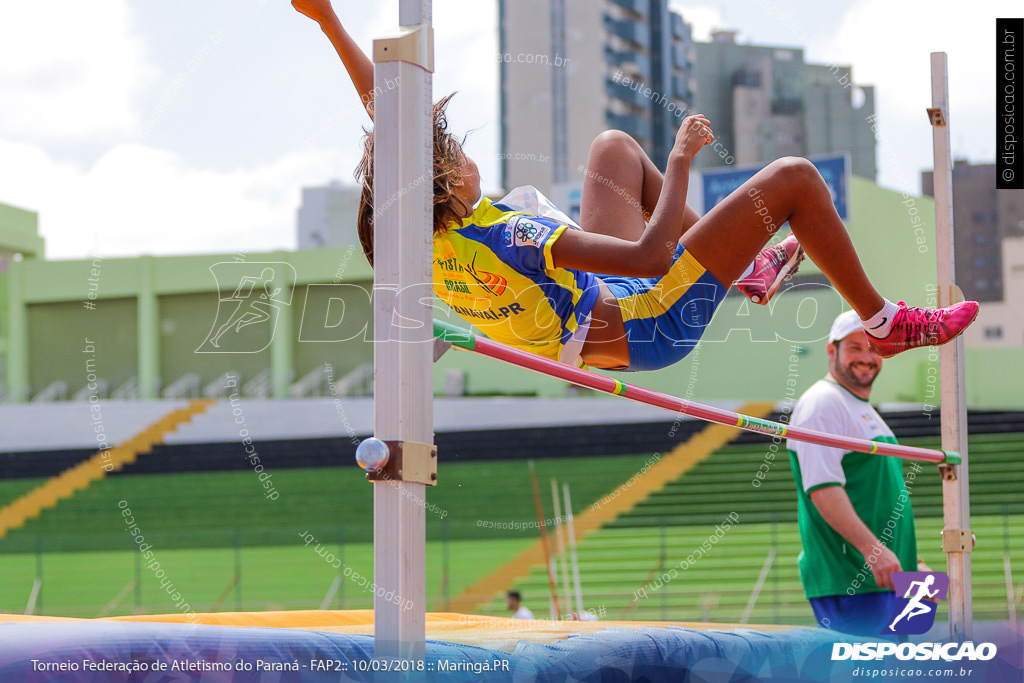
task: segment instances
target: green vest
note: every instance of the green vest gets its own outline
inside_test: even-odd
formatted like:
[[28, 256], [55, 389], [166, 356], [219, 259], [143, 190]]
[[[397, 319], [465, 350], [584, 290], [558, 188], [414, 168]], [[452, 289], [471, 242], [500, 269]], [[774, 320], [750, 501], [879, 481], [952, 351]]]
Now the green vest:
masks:
[[[857, 514], [874, 535], [895, 553], [903, 571], [917, 571], [916, 539], [912, 508], [903, 475], [903, 462], [900, 458], [851, 452], [843, 455], [842, 464], [846, 480], [845, 489]], [[796, 453], [790, 449], [790, 460], [798, 494], [798, 521], [803, 550], [798, 559], [801, 578], [807, 598], [861, 594], [882, 591], [876, 583], [863, 555], [832, 529], [820, 514], [804, 488]], [[893, 437], [876, 439], [881, 442], [897, 443]]]

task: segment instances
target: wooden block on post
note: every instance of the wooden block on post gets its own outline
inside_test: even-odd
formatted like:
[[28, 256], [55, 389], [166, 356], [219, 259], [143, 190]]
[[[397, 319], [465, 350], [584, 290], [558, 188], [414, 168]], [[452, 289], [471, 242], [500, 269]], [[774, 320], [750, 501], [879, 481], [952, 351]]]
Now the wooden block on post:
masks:
[[437, 450], [436, 446], [420, 443], [397, 441], [385, 441], [389, 451], [389, 460], [381, 469], [372, 470], [365, 475], [368, 481], [401, 481], [422, 484], [428, 486], [435, 486], [437, 482]]

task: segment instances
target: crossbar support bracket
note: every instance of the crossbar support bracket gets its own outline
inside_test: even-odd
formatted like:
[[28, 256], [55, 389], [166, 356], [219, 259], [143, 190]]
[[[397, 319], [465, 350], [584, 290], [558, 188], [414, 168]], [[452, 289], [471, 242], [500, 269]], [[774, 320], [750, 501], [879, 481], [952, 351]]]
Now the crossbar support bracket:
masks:
[[438, 337], [434, 337], [433, 356], [433, 360], [435, 363], [451, 348], [452, 342]]
[[382, 442], [388, 447], [389, 455], [387, 463], [381, 468], [368, 472], [366, 478], [370, 481], [401, 481], [410, 482], [433, 486], [437, 485], [437, 449], [435, 445], [407, 441], [393, 440]]
[[942, 529], [942, 543], [943, 551], [947, 553], [954, 552], [968, 553], [973, 551], [974, 541], [974, 536], [971, 530], [955, 529]]
[[957, 474], [956, 465], [948, 463], [938, 464], [938, 470], [943, 481], [953, 482], [958, 480]]

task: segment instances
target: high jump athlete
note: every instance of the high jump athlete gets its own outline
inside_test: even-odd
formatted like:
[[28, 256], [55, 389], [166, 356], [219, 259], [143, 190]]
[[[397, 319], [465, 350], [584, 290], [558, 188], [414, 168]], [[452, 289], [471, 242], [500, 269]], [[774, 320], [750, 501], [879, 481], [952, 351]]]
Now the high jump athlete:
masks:
[[[433, 126], [433, 288], [439, 298], [496, 341], [568, 363], [612, 370], [656, 370], [680, 361], [695, 345], [733, 282], [756, 303], [766, 304], [784, 279], [793, 273], [805, 251], [859, 316], [875, 350], [885, 358], [915, 347], [944, 344], [959, 335], [977, 317], [978, 303], [968, 300], [943, 309], [921, 309], [885, 300], [868, 279], [821, 176], [807, 159], [788, 157], [770, 163], [701, 218], [686, 202], [689, 169], [694, 156], [715, 138], [709, 120], [699, 113], [682, 120], [663, 175], [636, 141], [622, 131], [610, 130], [598, 135], [590, 149], [581, 202], [580, 229], [531, 192], [514, 191], [507, 202], [482, 199], [477, 165], [463, 153], [461, 141], [448, 131], [445, 112], [450, 95], [434, 105]], [[373, 64], [344, 28], [328, 0], [292, 0], [293, 7], [319, 24], [340, 57], [369, 115], [374, 118]], [[373, 263], [373, 131], [368, 131], [357, 175], [363, 184], [357, 223], [363, 250]], [[780, 226], [788, 222], [793, 234], [772, 247], [764, 247]]]

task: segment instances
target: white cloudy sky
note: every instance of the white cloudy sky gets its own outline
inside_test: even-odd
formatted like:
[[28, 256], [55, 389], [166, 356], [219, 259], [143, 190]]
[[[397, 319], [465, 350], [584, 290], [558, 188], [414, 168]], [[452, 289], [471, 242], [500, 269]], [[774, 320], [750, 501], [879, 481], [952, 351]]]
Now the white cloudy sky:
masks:
[[[0, 2], [0, 202], [38, 211], [49, 258], [244, 251], [295, 247], [295, 215], [302, 186], [321, 185], [333, 178], [349, 181], [358, 155], [359, 127], [368, 123], [331, 47], [312, 23], [295, 13], [287, 0], [183, 0], [158, 2], [118, 0]], [[994, 153], [994, 17], [1021, 13], [1017, 0], [963, 4], [942, 0], [926, 4], [888, 0], [727, 0], [695, 2], [670, 1], [693, 24], [699, 40], [721, 27], [738, 29], [740, 42], [805, 47], [810, 61], [852, 64], [857, 82], [876, 86], [880, 131], [879, 162], [882, 185], [917, 192], [919, 171], [931, 164], [931, 134], [924, 112], [929, 100], [928, 52], [941, 49], [949, 52], [954, 153], [975, 161], [992, 161]], [[473, 131], [466, 149], [480, 163], [485, 191], [498, 190], [498, 161], [496, 0], [435, 0], [436, 50], [435, 94], [460, 91], [449, 112], [456, 131]], [[376, 2], [335, 0], [336, 9], [363, 45], [397, 25], [397, 0]]]

